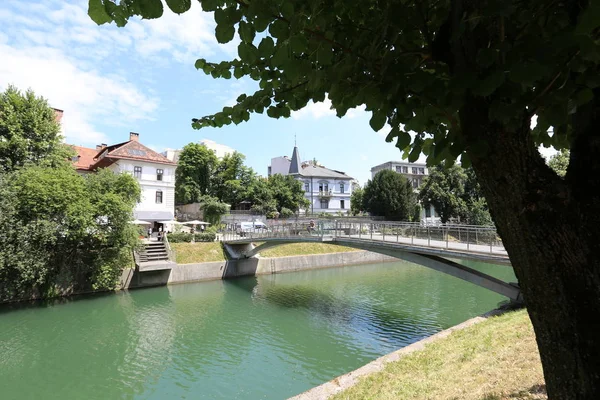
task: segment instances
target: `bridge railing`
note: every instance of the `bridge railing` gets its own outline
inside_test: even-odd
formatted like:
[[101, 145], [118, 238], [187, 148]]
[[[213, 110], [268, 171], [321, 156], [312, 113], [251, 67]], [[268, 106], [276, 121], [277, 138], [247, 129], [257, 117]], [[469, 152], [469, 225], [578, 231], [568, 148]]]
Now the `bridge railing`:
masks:
[[270, 238], [289, 239], [298, 239], [302, 237], [318, 239], [331, 238], [371, 241], [380, 241], [421, 246], [490, 253], [506, 254], [503, 244], [494, 227], [487, 227], [467, 225], [450, 225], [424, 226], [417, 223], [380, 221], [341, 221], [326, 219], [321, 220], [277, 222], [268, 224], [266, 228], [262, 225], [244, 229], [238, 228], [231, 228], [223, 233], [223, 241], [244, 240], [257, 240]]

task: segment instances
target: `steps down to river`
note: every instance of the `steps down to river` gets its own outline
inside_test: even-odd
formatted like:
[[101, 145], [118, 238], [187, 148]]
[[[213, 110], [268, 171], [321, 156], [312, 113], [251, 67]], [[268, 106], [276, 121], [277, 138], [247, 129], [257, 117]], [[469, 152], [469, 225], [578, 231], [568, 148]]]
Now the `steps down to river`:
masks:
[[155, 242], [146, 242], [142, 250], [136, 253], [136, 263], [140, 272], [146, 271], [171, 269], [178, 264], [170, 260], [168, 250], [164, 242], [159, 241]]

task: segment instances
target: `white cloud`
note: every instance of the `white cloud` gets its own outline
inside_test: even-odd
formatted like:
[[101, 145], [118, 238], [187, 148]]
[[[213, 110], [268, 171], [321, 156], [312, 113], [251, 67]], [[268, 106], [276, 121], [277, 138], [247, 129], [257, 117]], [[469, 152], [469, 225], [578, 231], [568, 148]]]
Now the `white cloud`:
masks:
[[0, 65], [0, 89], [4, 89], [10, 83], [24, 90], [31, 88], [38, 94], [48, 99], [51, 106], [64, 110], [63, 125], [63, 134], [68, 142], [89, 145], [107, 141], [105, 133], [97, 131], [94, 127], [94, 122], [101, 119], [104, 124], [108, 121], [123, 122], [149, 119], [158, 106], [158, 100], [142, 93], [132, 84], [119, 76], [104, 76], [96, 70], [85, 70], [68, 60], [60, 50], [41, 47], [16, 48], [0, 43], [0, 54], [3, 54], [3, 61]]
[[295, 119], [311, 118], [316, 119], [323, 117], [336, 115], [335, 110], [331, 109], [331, 102], [327, 97], [323, 102], [313, 103], [312, 101], [307, 104], [307, 106], [300, 110], [292, 112], [291, 116]]
[[125, 28], [117, 28], [114, 24], [98, 26], [87, 16], [87, 1], [68, 3], [61, 0], [28, 1], [26, 5], [19, 0], [3, 0], [0, 12], [0, 52], [2, 59], [0, 66], [0, 91], [11, 83], [24, 90], [28, 88], [47, 98], [52, 106], [64, 110], [63, 131], [67, 141], [78, 144], [91, 145], [108, 141], [107, 134], [94, 127], [99, 124], [121, 126], [128, 126], [134, 121], [151, 119], [159, 104], [159, 100], [152, 86], [156, 86], [156, 66], [163, 66], [175, 61], [192, 65], [197, 57], [214, 55], [221, 48], [214, 36], [214, 22], [211, 14], [202, 12], [199, 2], [194, 2], [190, 11], [181, 15], [174, 14], [166, 7], [162, 19], [142, 21], [138, 18], [132, 18]]

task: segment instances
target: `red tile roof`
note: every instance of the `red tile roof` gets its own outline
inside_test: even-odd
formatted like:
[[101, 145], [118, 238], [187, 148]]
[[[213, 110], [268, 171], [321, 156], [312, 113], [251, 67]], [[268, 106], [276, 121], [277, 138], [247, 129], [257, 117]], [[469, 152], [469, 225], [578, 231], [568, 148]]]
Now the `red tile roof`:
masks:
[[109, 146], [99, 150], [78, 146], [70, 145], [76, 152], [78, 157], [77, 161], [74, 161], [75, 167], [79, 170], [94, 170], [98, 168], [109, 166], [118, 159], [124, 159], [142, 161], [172, 165], [177, 165], [162, 155], [143, 145], [134, 139], [129, 141]]
[[99, 150], [79, 146], [71, 145], [71, 147], [76, 151], [77, 160], [73, 162], [77, 170], [90, 170], [90, 167], [96, 162], [94, 159]]

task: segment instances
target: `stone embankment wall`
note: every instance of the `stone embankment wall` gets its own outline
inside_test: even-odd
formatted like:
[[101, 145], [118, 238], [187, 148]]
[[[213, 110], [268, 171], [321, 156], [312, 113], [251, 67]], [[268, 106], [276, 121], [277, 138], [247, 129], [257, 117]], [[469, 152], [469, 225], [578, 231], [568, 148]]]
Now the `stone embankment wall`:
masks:
[[395, 258], [365, 251], [348, 252], [284, 257], [276, 258], [253, 258], [191, 264], [180, 264], [171, 270], [153, 271], [140, 273], [130, 269], [124, 269], [122, 277], [122, 288], [131, 288], [200, 281], [224, 279], [245, 276], [291, 272], [313, 269], [394, 261], [398, 260]]

